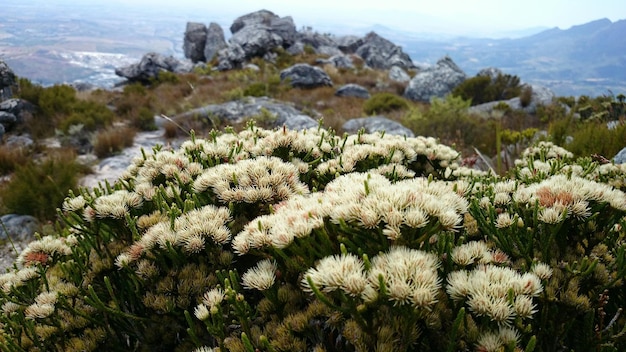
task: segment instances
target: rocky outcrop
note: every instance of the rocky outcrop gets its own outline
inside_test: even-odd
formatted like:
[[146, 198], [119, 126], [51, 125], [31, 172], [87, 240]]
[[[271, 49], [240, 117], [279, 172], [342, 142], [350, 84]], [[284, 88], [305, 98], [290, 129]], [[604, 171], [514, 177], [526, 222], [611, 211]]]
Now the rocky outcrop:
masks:
[[336, 90], [335, 95], [342, 97], [355, 97], [359, 98], [366, 99], [370, 98], [370, 94], [366, 88], [360, 85], [356, 84], [346, 84]]
[[366, 133], [372, 133], [385, 131], [385, 133], [409, 137], [415, 137], [412, 131], [396, 121], [391, 120], [383, 116], [374, 116], [370, 117], [366, 117], [348, 120], [342, 127], [346, 133], [357, 133], [362, 127]]
[[192, 110], [181, 114], [176, 117], [178, 119], [197, 118], [204, 119], [215, 118], [219, 119], [220, 124], [228, 125], [239, 124], [254, 118], [260, 123], [274, 127], [286, 126], [290, 129], [298, 130], [316, 127], [318, 126], [318, 122], [310, 116], [306, 115], [289, 104], [277, 101], [264, 97], [259, 98], [247, 97], [247, 98], [222, 104], [215, 104]]
[[307, 64], [301, 63], [292, 66], [280, 72], [280, 77], [281, 81], [287, 80], [292, 87], [301, 88], [313, 88], [323, 86], [332, 86], [333, 84], [331, 79], [325, 71], [320, 68], [312, 66]]
[[343, 52], [347, 54], [355, 54], [359, 47], [361, 47], [364, 43], [364, 38], [351, 35], [343, 36], [336, 39], [336, 43], [338, 48]]
[[296, 42], [297, 32], [292, 18], [288, 16], [282, 18], [267, 10], [261, 10], [240, 17], [236, 19], [230, 28], [232, 35], [226, 48], [218, 52], [219, 69], [223, 70], [242, 66], [241, 54], [243, 51], [243, 60], [255, 57], [263, 57], [272, 52], [276, 47], [287, 48], [291, 46]]
[[363, 44], [359, 46], [355, 53], [361, 57], [369, 67], [377, 69], [388, 69], [393, 66], [397, 66], [406, 69], [410, 69], [415, 67], [411, 59], [408, 54], [404, 53], [401, 47], [397, 46], [388, 40], [380, 36], [374, 32], [370, 32], [363, 39]]
[[454, 63], [450, 57], [446, 56], [438, 61], [434, 66], [424, 69], [417, 73], [410, 81], [404, 92], [405, 97], [414, 101], [429, 102], [432, 98], [437, 97], [442, 98], [451, 92], [457, 86], [463, 82], [467, 77], [465, 73]]
[[326, 59], [318, 59], [316, 60], [316, 64], [320, 64], [322, 65], [329, 64], [334, 66], [338, 68], [342, 68], [349, 69], [354, 68], [354, 65], [352, 60], [349, 56], [341, 54], [330, 57], [330, 58]]
[[537, 107], [541, 105], [546, 106], [552, 104], [555, 94], [548, 88], [537, 85], [529, 85], [532, 90], [530, 105], [523, 106], [520, 98], [516, 97], [508, 100], [489, 102], [473, 106], [469, 108], [468, 112], [472, 114], [485, 115], [489, 115], [498, 104], [507, 104], [511, 110], [520, 110], [530, 114], [535, 114], [537, 111]]
[[206, 34], [206, 38], [204, 48], [204, 56], [206, 61], [210, 61], [214, 59], [220, 50], [227, 48], [227, 44], [225, 40], [224, 32], [222, 28], [219, 24], [213, 22], [208, 25]]
[[392, 66], [389, 71], [388, 75], [390, 80], [403, 83], [408, 82], [412, 79], [411, 78], [407, 72], [403, 69], [400, 67], [396, 66]]
[[296, 44], [300, 42], [303, 46], [307, 45], [311, 47], [317, 51], [319, 47], [334, 47], [338, 45], [333, 38], [329, 35], [319, 33], [314, 31], [309, 28], [303, 31], [297, 33], [297, 38]]
[[187, 22], [186, 29], [184, 36], [183, 49], [185, 57], [189, 59], [194, 63], [207, 61], [204, 53], [207, 36], [207, 27], [203, 23], [191, 22]]
[[0, 60], [0, 102], [12, 97], [12, 89], [17, 83], [17, 79], [14, 73], [4, 61]]
[[30, 103], [21, 99], [8, 99], [0, 102], [0, 141], [4, 133], [14, 128], [15, 126], [24, 122], [25, 116], [34, 112], [35, 107]]
[[626, 164], [626, 147], [624, 148], [614, 156], [613, 160], [615, 164]]
[[191, 71], [193, 64], [187, 61], [181, 61], [171, 56], [166, 56], [156, 53], [148, 53], [142, 57], [139, 63], [116, 69], [115, 73], [119, 76], [123, 77], [132, 82], [147, 82], [158, 77], [158, 74], [162, 71], [168, 71], [176, 73], [183, 73]]

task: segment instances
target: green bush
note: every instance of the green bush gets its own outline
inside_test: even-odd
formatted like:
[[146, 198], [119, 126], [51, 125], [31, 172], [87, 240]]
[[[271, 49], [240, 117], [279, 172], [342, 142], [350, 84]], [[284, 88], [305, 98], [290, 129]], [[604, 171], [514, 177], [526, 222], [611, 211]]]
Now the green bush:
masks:
[[267, 84], [266, 84], [262, 82], [255, 82], [257, 83], [253, 83], [244, 89], [243, 94], [244, 96], [248, 96], [259, 97], [268, 96], [268, 93]]
[[403, 98], [397, 95], [390, 93], [378, 93], [373, 95], [364, 103], [363, 108], [364, 113], [368, 115], [373, 115], [398, 110], [407, 109], [409, 106], [408, 102]]
[[0, 199], [7, 212], [11, 213], [32, 215], [41, 219], [54, 220], [56, 216], [56, 208], [60, 207], [69, 190], [76, 189], [78, 177], [83, 170], [75, 161], [75, 154], [70, 151], [54, 152], [40, 162], [28, 161], [17, 167], [11, 179], [0, 191]]
[[131, 117], [131, 126], [139, 130], [146, 131], [152, 131], [157, 129], [154, 114], [149, 108], [141, 106], [139, 109], [136, 117]]
[[598, 154], [610, 159], [622, 149], [626, 140], [626, 124], [622, 123], [617, 125], [614, 129], [608, 129], [605, 122], [597, 122], [592, 121], [580, 123], [576, 130], [571, 133], [572, 142], [566, 146], [575, 156], [589, 156], [594, 154]]
[[[453, 90], [452, 95], [459, 97], [465, 100], [471, 100], [471, 105], [476, 105], [492, 101], [507, 100], [519, 96], [522, 92], [519, 77], [507, 74], [500, 74], [493, 80], [488, 76], [475, 76], [464, 81]], [[525, 92], [526, 96], [529, 93]]]

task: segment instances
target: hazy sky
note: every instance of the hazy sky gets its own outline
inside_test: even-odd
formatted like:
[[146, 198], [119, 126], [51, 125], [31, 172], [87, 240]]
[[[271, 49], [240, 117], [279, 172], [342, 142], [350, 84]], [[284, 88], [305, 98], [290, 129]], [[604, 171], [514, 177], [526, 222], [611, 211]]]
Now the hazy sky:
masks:
[[602, 18], [608, 18], [614, 21], [626, 18], [626, 8], [624, 0], [374, 0], [309, 0], [305, 1], [265, 0], [233, 0], [216, 2], [204, 0], [132, 0], [133, 3], [160, 4], [173, 4], [178, 7], [183, 6], [192, 6], [200, 10], [194, 13], [201, 19], [209, 22], [212, 13], [231, 13], [234, 17], [264, 8], [282, 16], [292, 15], [297, 26], [346, 21], [355, 24], [380, 24], [415, 31], [428, 31], [434, 29], [455, 33], [468, 31], [487, 32], [522, 29], [537, 27], [559, 27], [563, 29], [579, 24]]

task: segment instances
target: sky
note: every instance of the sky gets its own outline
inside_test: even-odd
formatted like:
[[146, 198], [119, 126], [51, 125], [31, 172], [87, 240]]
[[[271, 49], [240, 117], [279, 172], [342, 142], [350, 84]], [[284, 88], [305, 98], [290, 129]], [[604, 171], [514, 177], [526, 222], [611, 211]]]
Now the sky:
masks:
[[[420, 32], [436, 30], [445, 33], [466, 34], [496, 33], [500, 31], [509, 31], [539, 27], [557, 27], [564, 29], [598, 19], [605, 18], [615, 21], [626, 18], [626, 7], [623, 0], [427, 0], [310, 0], [306, 1], [264, 0], [239, 0], [221, 1], [217, 6], [206, 0], [132, 0], [134, 4], [149, 4], [153, 6], [187, 6], [194, 9], [194, 14], [210, 21], [211, 14], [223, 13], [235, 17], [264, 8], [282, 16], [292, 16], [297, 26], [311, 25], [315, 27], [329, 22], [336, 23], [346, 22], [355, 25], [368, 25], [379, 24], [394, 28]], [[127, 3], [131, 1], [116, 0]]]

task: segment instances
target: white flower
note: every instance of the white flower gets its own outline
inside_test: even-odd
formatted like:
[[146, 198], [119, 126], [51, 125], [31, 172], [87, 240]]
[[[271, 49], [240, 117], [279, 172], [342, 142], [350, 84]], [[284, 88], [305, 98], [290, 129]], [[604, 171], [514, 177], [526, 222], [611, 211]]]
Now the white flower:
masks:
[[243, 286], [248, 289], [256, 289], [262, 291], [269, 289], [274, 283], [276, 278], [276, 273], [277, 267], [275, 262], [266, 259], [259, 262], [255, 267], [250, 269], [243, 274], [242, 279]]

